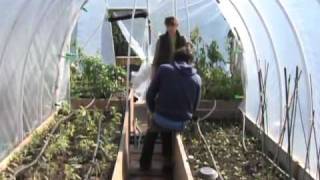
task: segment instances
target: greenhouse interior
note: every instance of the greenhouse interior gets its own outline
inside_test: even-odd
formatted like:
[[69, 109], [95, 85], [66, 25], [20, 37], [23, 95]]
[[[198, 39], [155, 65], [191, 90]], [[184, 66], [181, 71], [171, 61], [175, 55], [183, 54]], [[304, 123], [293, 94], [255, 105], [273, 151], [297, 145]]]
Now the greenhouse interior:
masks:
[[[0, 0], [0, 127], [0, 179], [37, 180], [90, 180], [171, 180], [280, 180], [284, 179], [311, 180], [320, 180], [320, 90], [320, 50], [313, 42], [320, 42], [320, 30], [315, 26], [320, 20], [320, 0], [41, 0]], [[189, 117], [182, 119], [182, 114]]]

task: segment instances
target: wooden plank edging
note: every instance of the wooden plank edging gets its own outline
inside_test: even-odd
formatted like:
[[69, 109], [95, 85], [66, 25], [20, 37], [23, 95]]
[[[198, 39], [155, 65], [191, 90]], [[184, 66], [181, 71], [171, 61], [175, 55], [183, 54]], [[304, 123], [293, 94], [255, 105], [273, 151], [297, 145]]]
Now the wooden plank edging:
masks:
[[131, 122], [132, 116], [131, 114], [133, 110], [134, 112], [133, 105], [133, 93], [131, 90], [128, 98], [130, 103], [129, 105], [129, 109], [126, 109], [125, 114], [123, 125], [123, 126], [119, 148], [116, 161], [114, 167], [112, 178], [112, 180], [125, 180], [129, 177], [127, 173], [129, 169], [130, 158], [129, 155], [129, 142], [130, 132], [129, 122], [131, 126]]
[[194, 180], [188, 160], [185, 149], [183, 144], [182, 139], [180, 134], [177, 134], [175, 140], [174, 161], [175, 159], [174, 174], [174, 179], [179, 180], [181, 179], [186, 180]]
[[[78, 109], [82, 106], [84, 106], [91, 102], [92, 98], [73, 98], [70, 100], [72, 109]], [[96, 99], [94, 103], [89, 109], [95, 109], [93, 108], [103, 109], [107, 106], [108, 102], [108, 100], [103, 98], [99, 98], [101, 99]], [[121, 101], [118, 99], [114, 99], [116, 98], [112, 99], [111, 99], [109, 107], [110, 106], [117, 106], [115, 107], [125, 106], [125, 100]]]
[[[265, 147], [265, 153], [269, 158], [273, 159], [276, 153], [278, 153], [278, 160], [277, 164], [285, 171], [288, 172], [289, 170], [288, 155], [286, 151], [285, 147], [280, 147], [277, 142], [276, 142], [270, 137], [267, 134], [263, 133], [261, 137], [259, 129], [256, 124], [247, 117], [246, 118], [246, 131], [262, 141], [262, 137], [264, 137]], [[297, 161], [297, 158], [293, 156], [293, 158], [291, 164], [294, 178], [300, 180], [314, 180], [314, 179], [304, 168], [301, 164], [301, 162]]]
[[127, 166], [126, 168], [126, 156], [127, 148], [126, 144], [128, 144], [128, 127], [129, 113], [130, 112], [126, 111], [124, 120], [121, 138], [119, 146], [119, 148], [116, 161], [114, 167], [113, 175], [112, 176], [112, 180], [125, 180], [126, 178], [126, 173], [125, 173], [128, 168]]
[[0, 172], [6, 169], [10, 163], [11, 159], [18, 153], [28, 145], [31, 141], [32, 140], [35, 133], [42, 133], [50, 124], [55, 118], [55, 113], [52, 113], [43, 123], [34, 130], [25, 138], [8, 154], [0, 163]]

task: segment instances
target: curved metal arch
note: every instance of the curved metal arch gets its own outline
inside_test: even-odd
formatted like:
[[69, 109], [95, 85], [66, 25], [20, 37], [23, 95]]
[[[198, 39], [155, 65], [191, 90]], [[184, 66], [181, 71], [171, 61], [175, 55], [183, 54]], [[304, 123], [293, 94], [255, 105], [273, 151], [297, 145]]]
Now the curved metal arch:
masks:
[[[0, 72], [3, 64], [5, 60], [3, 59], [8, 48], [8, 45], [11, 40], [11, 39], [13, 36], [14, 30], [16, 29], [18, 22], [21, 18], [23, 13], [19, 13], [15, 19], [10, 29], [10, 31], [6, 38], [5, 38], [4, 42], [4, 46], [0, 54]], [[18, 139], [22, 139], [24, 135], [23, 128], [23, 123], [22, 123], [18, 125], [18, 128], [21, 128], [17, 130], [18, 132]], [[25, 8], [27, 6], [32, 2], [27, 0], [20, 6], [18, 12], [22, 12]]]
[[184, 0], [186, 12], [187, 20], [187, 33], [188, 31], [187, 39], [190, 40], [191, 39], [190, 35], [191, 36], [190, 24], [189, 9], [189, 1], [188, 0]]
[[[306, 79], [305, 83], [306, 83], [308, 97], [308, 101], [309, 107], [313, 106], [312, 105], [312, 101], [313, 101], [311, 94], [311, 87], [309, 79], [309, 71], [307, 67], [306, 60], [305, 51], [302, 45], [302, 41], [298, 33], [297, 32], [296, 28], [290, 17], [282, 3], [278, 0], [275, 2], [277, 2], [286, 18], [289, 23], [289, 24], [294, 35], [294, 37], [299, 48], [299, 53], [301, 57], [301, 60], [305, 74]], [[310, 116], [312, 115], [312, 109], [310, 107]]]
[[38, 27], [40, 27], [42, 22], [45, 20], [46, 15], [47, 15], [52, 4], [53, 3], [48, 3], [46, 8], [42, 8], [44, 9], [40, 19], [38, 22], [35, 27], [35, 32], [34, 30], [31, 36], [31, 40], [27, 48], [27, 52], [25, 56], [25, 58], [23, 58], [23, 66], [21, 75], [20, 80], [21, 87], [20, 92], [20, 97], [22, 100], [22, 104], [21, 102], [19, 113], [22, 120], [23, 114], [23, 106], [24, 94], [25, 78], [25, 74], [26, 66], [28, 61], [27, 60], [30, 53], [31, 45], [33, 44], [35, 35], [38, 31]]
[[[79, 14], [80, 10], [80, 8], [77, 14], [76, 12], [74, 16], [72, 19], [72, 24], [68, 30], [67, 31], [64, 37], [64, 40], [62, 44], [61, 48], [59, 52], [61, 52], [58, 54], [62, 55], [63, 52], [67, 45], [68, 40], [70, 40], [70, 38], [68, 37], [70, 37], [75, 26], [78, 18], [79, 18], [80, 12]], [[59, 70], [58, 72], [56, 81], [56, 85], [58, 83], [59, 75], [60, 77]], [[54, 94], [56, 95], [57, 91], [59, 87], [57, 85], [57, 89], [56, 87]], [[80, 6], [82, 6], [88, 1], [84, 1], [82, 5]], [[60, 60], [61, 62], [61, 59]]]
[[[246, 23], [242, 15], [239, 10], [232, 1], [233, 0], [228, 0], [233, 7], [236, 11], [240, 18], [243, 24], [244, 25], [249, 37], [254, 53], [256, 64], [257, 72], [259, 68], [258, 63], [258, 57], [256, 47], [252, 37], [252, 35], [247, 24]], [[259, 99], [259, 106], [261, 106], [261, 103]], [[259, 113], [258, 114], [259, 116]], [[257, 117], [256, 118], [257, 120]]]
[[[200, 4], [204, 2], [202, 1], [207, 1], [205, 0], [199, 0], [195, 2], [189, 2], [189, 0], [188, 1], [188, 7], [191, 8]], [[178, 10], [179, 11], [184, 9], [186, 7], [178, 7], [177, 11]]]
[[[280, 124], [282, 123], [283, 113], [283, 103], [282, 99], [283, 95], [283, 91], [282, 82], [281, 73], [279, 61], [279, 57], [277, 52], [276, 51], [276, 47], [275, 49], [273, 38], [271, 37], [271, 33], [269, 29], [266, 24], [265, 20], [262, 15], [259, 11], [256, 6], [252, 1], [253, 0], [249, 0], [249, 2], [257, 14], [263, 25], [265, 30], [267, 33], [268, 38], [272, 47], [272, 49], [275, 59], [277, 65], [277, 69], [279, 81], [280, 95], [280, 105], [281, 103], [280, 112], [280, 116], [281, 114], [280, 120]], [[281, 129], [281, 126], [280, 127]]]
[[[60, 27], [56, 25], [58, 25], [60, 21], [59, 21], [63, 15], [65, 11], [68, 6], [64, 6], [64, 10], [59, 14], [59, 18], [56, 19], [54, 23], [55, 25], [55, 29], [54, 27], [50, 33], [49, 39], [48, 39], [46, 47], [45, 46], [44, 57], [42, 59], [43, 63], [42, 65], [40, 79], [41, 77], [40, 84], [40, 90], [41, 88], [40, 95], [40, 105], [41, 110], [40, 114], [42, 117], [42, 111], [43, 103], [42, 105], [43, 91], [44, 75], [44, 71], [46, 68], [46, 61], [48, 53], [47, 53], [48, 51], [53, 38], [53, 36], [55, 32], [54, 30], [57, 28], [59, 28]], [[62, 0], [61, 2], [65, 2], [66, 1]]]
[[245, 21], [242, 15], [239, 10], [236, 6], [232, 1], [233, 0], [228, 0], [230, 3], [234, 8], [241, 19], [241, 20], [243, 24], [244, 25], [249, 37], [252, 47], [254, 51], [255, 60], [256, 62], [257, 70], [259, 69], [258, 64], [258, 57], [257, 53], [256, 46], [253, 40], [251, 31], [250, 31], [248, 26]]
[[[11, 29], [11, 30], [7, 36], [4, 42], [4, 46], [0, 54], [0, 71], [2, 67], [2, 65], [4, 60], [3, 59], [4, 55], [7, 50], [9, 41], [10, 41], [13, 35], [14, 29], [16, 28], [18, 20], [21, 18], [22, 14], [23, 13], [19, 13], [15, 20], [10, 29]], [[25, 7], [26, 6], [30, 3], [32, 2], [28, 0], [24, 0], [26, 1], [20, 6], [22, 7], [20, 7], [18, 12], [22, 12]]]

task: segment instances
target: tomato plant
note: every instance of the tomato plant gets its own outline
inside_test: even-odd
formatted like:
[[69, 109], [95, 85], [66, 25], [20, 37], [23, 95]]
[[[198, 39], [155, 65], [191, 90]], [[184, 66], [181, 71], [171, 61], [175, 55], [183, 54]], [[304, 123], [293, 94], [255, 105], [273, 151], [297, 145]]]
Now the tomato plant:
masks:
[[105, 98], [109, 97], [111, 93], [120, 92], [125, 90], [125, 86], [126, 72], [123, 68], [113, 65], [108, 65], [103, 63], [100, 57], [96, 56], [87, 56], [80, 52], [80, 60], [75, 62], [71, 66], [71, 96], [74, 97], [90, 98], [92, 97], [101, 98]]
[[[96, 157], [96, 166], [92, 167], [94, 168], [93, 178], [100, 179], [111, 179], [114, 164], [117, 156], [119, 140], [121, 135], [120, 130], [122, 116], [115, 107], [111, 107], [110, 110], [104, 113], [98, 110], [90, 110], [83, 108], [78, 109], [70, 121], [63, 122], [59, 127], [57, 132], [53, 134], [50, 142], [44, 153], [35, 165], [20, 174], [16, 179], [68, 179], [73, 180], [80, 179], [84, 179], [87, 173], [89, 168], [92, 164], [92, 157], [97, 145], [97, 136], [99, 131], [98, 124], [101, 119], [101, 142], [100, 149]], [[41, 133], [37, 133], [32, 137], [32, 141], [19, 153], [14, 156], [6, 170], [0, 173], [0, 177], [7, 179], [11, 177], [14, 170], [22, 165], [32, 162], [42, 149], [42, 146], [47, 139], [48, 130], [46, 130]], [[54, 126], [54, 123], [58, 122], [60, 119], [69, 115], [65, 113], [69, 110], [69, 105], [61, 105], [61, 108], [58, 112], [62, 114], [57, 114], [53, 123], [48, 129]]]
[[236, 95], [241, 96], [243, 95], [243, 91], [242, 82], [240, 74], [233, 74], [228, 70], [229, 62], [224, 60], [222, 55], [220, 52], [219, 47], [216, 41], [212, 41], [209, 45], [205, 44], [201, 36], [198, 27], [191, 34], [191, 40], [196, 50], [195, 59], [195, 65], [202, 80], [202, 95], [204, 99], [220, 99], [227, 100], [234, 99]]

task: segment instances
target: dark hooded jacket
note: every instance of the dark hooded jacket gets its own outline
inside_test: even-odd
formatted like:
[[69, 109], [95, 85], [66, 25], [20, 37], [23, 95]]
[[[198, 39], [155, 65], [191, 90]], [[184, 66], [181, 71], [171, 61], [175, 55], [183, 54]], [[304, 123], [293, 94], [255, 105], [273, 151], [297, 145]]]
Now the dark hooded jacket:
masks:
[[147, 99], [147, 104], [151, 112], [155, 113], [170, 119], [170, 120], [184, 122], [191, 119], [194, 111], [196, 110], [199, 101], [201, 88], [201, 79], [196, 70], [193, 66], [188, 64], [185, 62], [174, 61], [173, 63], [169, 64], [164, 64], [160, 66], [153, 79], [147, 92], [146, 101]]
[[[156, 46], [156, 50], [153, 62], [153, 67], [155, 71], [159, 68], [160, 65], [165, 64], [171, 63], [173, 59], [173, 56], [174, 52], [172, 52], [172, 47], [170, 39], [168, 32], [165, 33], [160, 36]], [[176, 36], [175, 49], [178, 49], [186, 45], [186, 39], [183, 37], [185, 36], [180, 35], [179, 31], [177, 31]]]

